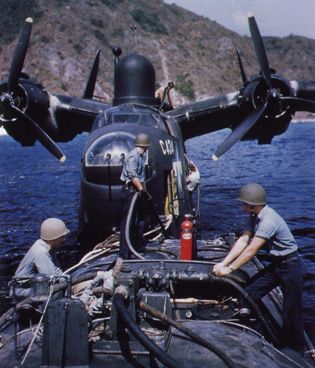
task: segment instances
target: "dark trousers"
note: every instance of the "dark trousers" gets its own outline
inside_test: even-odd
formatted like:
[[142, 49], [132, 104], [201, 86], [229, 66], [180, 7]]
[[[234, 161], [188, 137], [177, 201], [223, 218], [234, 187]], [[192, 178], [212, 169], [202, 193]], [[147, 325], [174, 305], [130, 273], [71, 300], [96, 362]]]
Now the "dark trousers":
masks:
[[[141, 248], [144, 244], [143, 234], [145, 230], [147, 225], [151, 222], [150, 210], [146, 198], [138, 198], [136, 205], [136, 212], [131, 222], [131, 227], [129, 232], [132, 245], [138, 247], [136, 248]], [[130, 256], [130, 252], [126, 238], [126, 227], [128, 214], [133, 197], [137, 191], [131, 186], [126, 186], [125, 184], [122, 188], [121, 197], [124, 215], [120, 225], [120, 243], [119, 256], [124, 259], [128, 259]]]
[[121, 203], [123, 207], [123, 218], [120, 225], [120, 243], [119, 256], [124, 259], [128, 259], [130, 254], [125, 232], [126, 228], [128, 213], [132, 199], [136, 191], [133, 187], [125, 185], [122, 186], [121, 195]]
[[263, 296], [276, 287], [280, 285], [283, 295], [283, 325], [281, 335], [280, 337], [282, 346], [287, 346], [301, 353], [303, 352], [305, 347], [304, 342], [304, 325], [302, 303], [302, 291], [304, 271], [300, 255], [296, 254], [283, 260], [277, 260], [271, 264], [261, 276], [256, 278], [245, 288], [246, 290], [255, 302], [259, 301]]

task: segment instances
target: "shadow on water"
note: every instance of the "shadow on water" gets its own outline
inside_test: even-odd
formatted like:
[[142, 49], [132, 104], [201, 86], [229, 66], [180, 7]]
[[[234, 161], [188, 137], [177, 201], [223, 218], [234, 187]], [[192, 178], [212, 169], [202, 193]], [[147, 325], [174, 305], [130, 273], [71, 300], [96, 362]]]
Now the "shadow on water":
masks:
[[[212, 239], [233, 232], [238, 233], [242, 231], [246, 218], [235, 199], [241, 186], [250, 182], [257, 182], [263, 185], [267, 192], [269, 204], [284, 217], [296, 238], [307, 267], [307, 274], [304, 286], [304, 305], [306, 325], [315, 343], [315, 268], [314, 264], [315, 244], [315, 172], [313, 168], [315, 157], [315, 123], [291, 124], [287, 134], [274, 138], [273, 145], [261, 146], [254, 142], [246, 142], [238, 143], [218, 161], [211, 161], [211, 154], [228, 133], [227, 130], [192, 139], [187, 142], [188, 155], [201, 170], [201, 218], [200, 227], [202, 239]], [[81, 135], [68, 144], [59, 144], [67, 157], [67, 161], [62, 165], [49, 155], [40, 145], [30, 148], [22, 148], [9, 137], [1, 136], [0, 155], [1, 159], [0, 172], [0, 295], [1, 309], [7, 290], [7, 282], [13, 274], [19, 262], [31, 244], [36, 240], [39, 224], [47, 217], [60, 217], [65, 221], [70, 230], [74, 232], [77, 227], [77, 214], [79, 202], [80, 170], [80, 161], [86, 135]], [[77, 254], [75, 239], [75, 232], [60, 252], [61, 263], [66, 267], [75, 262]]]

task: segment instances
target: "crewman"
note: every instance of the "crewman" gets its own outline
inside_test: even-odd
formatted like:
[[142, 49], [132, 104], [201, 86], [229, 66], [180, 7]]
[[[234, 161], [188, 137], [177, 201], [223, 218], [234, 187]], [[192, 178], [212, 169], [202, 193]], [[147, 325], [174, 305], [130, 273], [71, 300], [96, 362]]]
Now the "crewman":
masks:
[[19, 286], [14, 290], [17, 297], [25, 297], [29, 296], [31, 292], [30, 282], [29, 280], [36, 274], [43, 274], [51, 276], [63, 274], [58, 262], [55, 251], [60, 248], [66, 236], [69, 232], [64, 222], [57, 218], [48, 218], [41, 224], [40, 231], [40, 238], [30, 248], [20, 263], [15, 273], [14, 278], [24, 278], [18, 284]]
[[302, 308], [302, 289], [304, 272], [302, 262], [298, 252], [298, 247], [294, 238], [286, 223], [279, 214], [266, 204], [266, 196], [264, 188], [260, 184], [252, 183], [242, 187], [237, 201], [242, 202], [244, 210], [250, 215], [247, 227], [243, 234], [236, 242], [224, 260], [214, 266], [213, 273], [218, 276], [224, 276], [241, 267], [252, 259], [255, 255], [264, 262], [268, 259], [268, 264], [263, 273], [255, 278], [245, 289], [256, 303], [271, 290], [280, 284], [283, 295], [283, 325], [281, 337], [281, 343], [283, 347], [288, 347], [303, 354], [304, 350], [304, 326]]
[[126, 239], [125, 231], [129, 208], [134, 194], [137, 190], [140, 196], [146, 193], [144, 184], [145, 178], [145, 172], [146, 152], [150, 145], [149, 135], [141, 133], [136, 136], [135, 144], [135, 148], [129, 152], [125, 160], [124, 161], [123, 168], [120, 179], [124, 182], [122, 189], [122, 198], [124, 202], [124, 217], [121, 223], [120, 230], [120, 245], [119, 256], [124, 259], [129, 259], [129, 248]]
[[158, 103], [162, 104], [163, 101], [163, 106], [161, 106], [161, 110], [166, 111], [168, 111], [174, 109], [174, 105], [173, 100], [171, 95], [171, 91], [174, 87], [174, 83], [170, 81], [166, 87], [162, 87], [161, 85], [157, 84], [157, 88], [155, 92], [155, 97]]
[[200, 181], [200, 173], [196, 165], [191, 161], [189, 161], [188, 164], [188, 171], [186, 177], [186, 182], [187, 188], [189, 192], [190, 193], [194, 192], [199, 185]]

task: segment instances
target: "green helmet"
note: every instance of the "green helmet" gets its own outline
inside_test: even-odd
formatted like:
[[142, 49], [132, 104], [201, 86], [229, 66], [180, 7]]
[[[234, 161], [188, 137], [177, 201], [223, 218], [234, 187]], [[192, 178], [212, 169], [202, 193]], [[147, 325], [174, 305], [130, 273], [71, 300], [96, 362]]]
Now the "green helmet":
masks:
[[148, 147], [150, 146], [150, 142], [149, 137], [148, 135], [143, 133], [139, 133], [138, 135], [137, 133], [136, 139], [135, 146], [144, 147]]
[[258, 205], [265, 205], [266, 203], [266, 194], [264, 188], [260, 185], [255, 183], [251, 183], [246, 185], [245, 185], [241, 188], [240, 193], [237, 199], [237, 200], [247, 204], [255, 206]]

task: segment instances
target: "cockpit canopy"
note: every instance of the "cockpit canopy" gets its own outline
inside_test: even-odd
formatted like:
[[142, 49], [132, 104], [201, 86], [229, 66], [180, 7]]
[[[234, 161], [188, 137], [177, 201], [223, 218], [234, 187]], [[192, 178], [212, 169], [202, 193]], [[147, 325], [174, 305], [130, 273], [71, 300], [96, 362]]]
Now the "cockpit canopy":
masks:
[[85, 166], [105, 166], [109, 165], [114, 166], [121, 166], [128, 152], [134, 148], [134, 143], [135, 139], [134, 135], [130, 134], [126, 132], [111, 132], [96, 139], [91, 145], [86, 152], [85, 157]]
[[90, 182], [95, 184], [110, 185], [117, 185], [122, 183], [120, 179], [123, 163], [129, 151], [134, 148], [135, 136], [127, 132], [111, 132], [104, 134], [95, 139], [87, 149], [84, 158], [84, 171], [85, 179]]
[[154, 127], [160, 129], [167, 130], [164, 119], [155, 109], [147, 107], [147, 108], [140, 105], [124, 105], [110, 108], [103, 113], [99, 114], [99, 115], [96, 119], [92, 130], [95, 130], [111, 124], [138, 124], [143, 125], [149, 127]]

